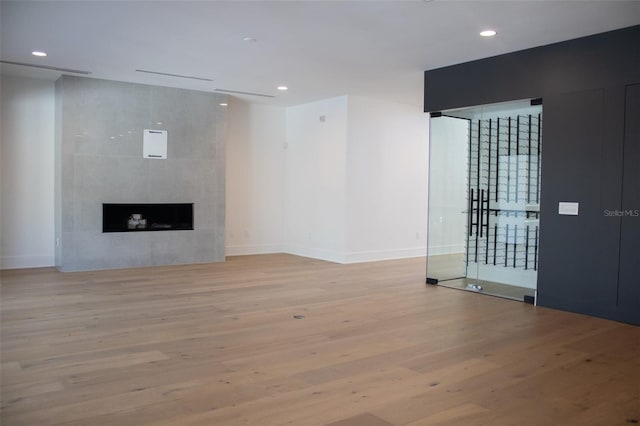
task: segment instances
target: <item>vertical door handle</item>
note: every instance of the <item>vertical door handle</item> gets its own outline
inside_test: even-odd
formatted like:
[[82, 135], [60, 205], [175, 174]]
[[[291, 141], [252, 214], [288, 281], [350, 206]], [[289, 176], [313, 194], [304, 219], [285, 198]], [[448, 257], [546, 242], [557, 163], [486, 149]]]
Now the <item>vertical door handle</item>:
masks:
[[473, 208], [474, 190], [475, 189], [471, 188], [469, 201], [468, 216], [468, 222], [469, 236], [473, 236]]
[[480, 238], [484, 237], [483, 236], [484, 220], [484, 207], [485, 193], [484, 188], [482, 191], [481, 189], [481, 194], [479, 202], [478, 214], [479, 218], [478, 222], [479, 224], [479, 230]]

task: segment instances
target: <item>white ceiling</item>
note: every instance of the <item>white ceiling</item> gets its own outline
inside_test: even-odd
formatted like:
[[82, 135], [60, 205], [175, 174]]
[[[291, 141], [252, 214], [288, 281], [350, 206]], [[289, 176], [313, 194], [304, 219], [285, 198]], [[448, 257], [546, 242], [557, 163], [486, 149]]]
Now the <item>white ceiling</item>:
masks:
[[[1, 5], [1, 60], [91, 71], [91, 77], [210, 91], [222, 89], [271, 95], [276, 97], [241, 96], [251, 101], [287, 106], [348, 94], [359, 94], [420, 106], [422, 102], [423, 74], [425, 70], [640, 24], [640, 1], [259, 1], [3, 1]], [[44, 78], [56, 78], [61, 74], [2, 64], [2, 73], [19, 74]], [[208, 78], [215, 81], [203, 81], [139, 73], [136, 69]], [[486, 28], [494, 28], [499, 34], [492, 39], [480, 38], [477, 33]], [[44, 50], [49, 54], [45, 59], [31, 56], [32, 50]], [[289, 86], [288, 92], [279, 92], [275, 87], [282, 84]], [[246, 37], [256, 38], [255, 42], [242, 41]]]

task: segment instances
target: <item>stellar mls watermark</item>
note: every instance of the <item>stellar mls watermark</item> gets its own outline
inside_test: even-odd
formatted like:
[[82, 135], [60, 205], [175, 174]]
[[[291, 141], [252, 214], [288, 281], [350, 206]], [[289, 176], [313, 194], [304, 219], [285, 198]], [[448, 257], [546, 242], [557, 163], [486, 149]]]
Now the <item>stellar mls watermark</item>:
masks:
[[640, 217], [640, 209], [629, 209], [625, 210], [604, 210], [604, 216], [607, 217]]

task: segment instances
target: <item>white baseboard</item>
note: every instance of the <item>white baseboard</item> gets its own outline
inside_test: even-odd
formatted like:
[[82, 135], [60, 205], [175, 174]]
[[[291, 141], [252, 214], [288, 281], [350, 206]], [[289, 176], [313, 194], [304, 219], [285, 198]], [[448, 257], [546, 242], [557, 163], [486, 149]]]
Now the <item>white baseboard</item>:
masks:
[[363, 251], [347, 253], [343, 254], [326, 250], [311, 247], [286, 245], [284, 252], [290, 254], [343, 264], [359, 263], [399, 259], [419, 257], [426, 257], [426, 247], [419, 247], [403, 249]]
[[283, 249], [282, 245], [276, 244], [267, 244], [263, 245], [241, 245], [225, 246], [225, 255], [228, 256], [254, 255], [259, 254], [263, 254], [282, 253]]
[[0, 258], [0, 269], [18, 269], [29, 268], [50, 267], [55, 266], [55, 256], [40, 255], [38, 256], [6, 256]]
[[337, 263], [345, 263], [343, 254], [320, 248], [296, 245], [285, 245], [283, 252], [289, 254], [310, 258], [332, 262]]
[[426, 257], [426, 247], [421, 247], [387, 250], [365, 251], [346, 253], [345, 260], [343, 263], [349, 264], [350, 263], [358, 263], [389, 260], [420, 257]]

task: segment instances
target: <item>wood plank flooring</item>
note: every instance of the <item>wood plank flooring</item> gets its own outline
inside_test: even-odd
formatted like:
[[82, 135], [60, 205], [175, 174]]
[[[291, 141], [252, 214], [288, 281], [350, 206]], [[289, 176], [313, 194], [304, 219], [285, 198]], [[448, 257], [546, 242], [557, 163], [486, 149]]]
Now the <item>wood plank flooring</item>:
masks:
[[226, 263], [58, 274], [53, 268], [1, 272], [1, 425], [330, 425], [335, 426], [502, 425], [628, 425], [640, 422], [640, 327], [547, 309], [474, 293], [424, 285], [425, 258], [349, 265], [340, 265], [288, 255], [230, 257]]

